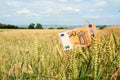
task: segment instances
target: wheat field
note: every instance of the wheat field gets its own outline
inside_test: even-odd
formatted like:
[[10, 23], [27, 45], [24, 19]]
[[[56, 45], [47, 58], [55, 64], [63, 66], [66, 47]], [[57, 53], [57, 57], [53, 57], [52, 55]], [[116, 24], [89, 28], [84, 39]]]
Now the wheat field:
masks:
[[90, 47], [76, 47], [70, 50], [66, 51], [63, 50], [61, 43], [58, 36], [58, 33], [62, 32], [67, 30], [46, 30], [48, 29], [40, 30], [26, 30], [28, 29], [22, 30], [0, 30], [0, 80], [119, 80], [120, 78], [120, 36], [119, 32], [120, 28], [118, 27], [116, 28], [112, 28], [101, 30], [99, 30], [100, 39], [100, 43], [98, 44], [96, 43], [96, 39], [95, 39]]

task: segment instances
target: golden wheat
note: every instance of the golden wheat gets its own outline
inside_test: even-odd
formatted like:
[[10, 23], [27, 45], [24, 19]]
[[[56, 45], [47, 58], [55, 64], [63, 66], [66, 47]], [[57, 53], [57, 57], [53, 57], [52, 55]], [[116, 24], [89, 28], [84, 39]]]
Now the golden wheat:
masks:
[[[109, 34], [111, 30], [112, 29], [108, 30], [105, 29], [105, 31], [103, 30], [98, 33], [100, 33], [101, 43], [97, 44], [95, 39], [90, 47], [75, 47], [71, 50], [67, 51], [64, 51], [60, 42], [58, 35], [59, 32], [62, 32], [66, 30], [3, 30], [0, 34], [0, 79], [3, 80], [15, 79], [16, 80], [27, 80], [25, 79], [32, 80], [82, 80], [110, 80], [110, 77], [114, 78], [114, 73], [112, 77], [112, 74], [117, 70], [115, 69], [120, 67], [120, 53], [119, 55], [120, 47], [120, 43], [118, 39], [120, 39], [117, 37], [116, 40], [113, 34]], [[117, 33], [120, 33], [115, 29], [114, 33], [115, 32], [116, 36], [119, 36]], [[115, 75], [115, 79], [118, 79], [116, 78], [120, 76], [119, 75]]]

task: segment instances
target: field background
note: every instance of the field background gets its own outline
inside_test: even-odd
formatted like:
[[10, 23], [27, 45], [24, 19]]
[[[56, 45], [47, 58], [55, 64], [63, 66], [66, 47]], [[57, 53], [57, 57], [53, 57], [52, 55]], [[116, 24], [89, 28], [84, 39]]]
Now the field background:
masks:
[[55, 30], [57, 29], [51, 30], [46, 29], [40, 30], [33, 30], [23, 29], [25, 30], [20, 29], [16, 30], [17, 29], [12, 29], [8, 30], [6, 29], [0, 30], [0, 80], [77, 80], [101, 80], [120, 79], [119, 77], [120, 69], [119, 70], [120, 64], [120, 27], [116, 26], [118, 27], [112, 27], [106, 28], [102, 30], [98, 30], [98, 35], [99, 33], [101, 43], [100, 44], [96, 44], [96, 40], [95, 39], [91, 47], [82, 48], [82, 47], [73, 48], [72, 50], [66, 51], [63, 50], [61, 43], [57, 34], [67, 30]]

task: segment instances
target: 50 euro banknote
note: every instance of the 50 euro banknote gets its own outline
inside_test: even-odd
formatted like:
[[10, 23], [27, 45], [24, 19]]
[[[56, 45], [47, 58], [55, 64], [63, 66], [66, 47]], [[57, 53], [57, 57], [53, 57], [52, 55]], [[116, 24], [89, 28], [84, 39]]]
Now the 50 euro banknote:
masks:
[[75, 46], [81, 46], [85, 47], [86, 46], [90, 46], [92, 42], [92, 39], [97, 36], [96, 33], [97, 35], [96, 30], [96, 25], [94, 24], [90, 24], [90, 25], [79, 27], [81, 28], [72, 29], [74, 30], [69, 30], [65, 32], [59, 33], [59, 36], [64, 49], [64, 50], [68, 50], [73, 48]]

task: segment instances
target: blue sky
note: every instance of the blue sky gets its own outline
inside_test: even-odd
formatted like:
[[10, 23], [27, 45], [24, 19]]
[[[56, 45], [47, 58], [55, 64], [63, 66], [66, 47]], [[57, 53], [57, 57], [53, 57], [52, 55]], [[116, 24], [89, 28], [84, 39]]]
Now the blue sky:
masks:
[[19, 25], [26, 25], [32, 23], [40, 23], [44, 25], [50, 24], [63, 25], [85, 25], [89, 23], [94, 23], [98, 25], [104, 24], [115, 25], [119, 25], [120, 23], [120, 0], [0, 0], [0, 23], [12, 24]]

